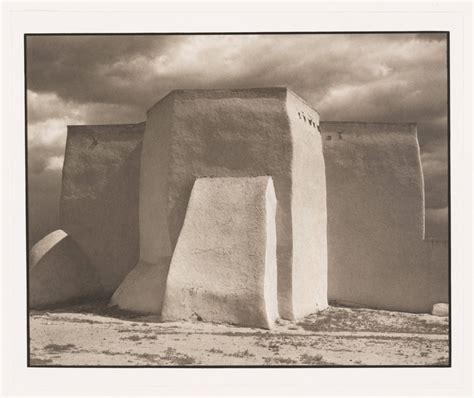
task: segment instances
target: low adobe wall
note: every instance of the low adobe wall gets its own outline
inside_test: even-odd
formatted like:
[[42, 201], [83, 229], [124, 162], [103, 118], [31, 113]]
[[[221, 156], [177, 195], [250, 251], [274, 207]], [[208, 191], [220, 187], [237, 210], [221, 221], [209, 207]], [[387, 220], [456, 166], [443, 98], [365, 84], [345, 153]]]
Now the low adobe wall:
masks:
[[88, 258], [100, 281], [103, 295], [110, 295], [117, 287], [136, 263], [139, 249], [138, 230], [138, 203], [141, 144], [143, 136], [144, 123], [125, 125], [83, 126], [68, 126], [68, 133], [63, 171], [60, 205], [60, 225], [79, 246]]

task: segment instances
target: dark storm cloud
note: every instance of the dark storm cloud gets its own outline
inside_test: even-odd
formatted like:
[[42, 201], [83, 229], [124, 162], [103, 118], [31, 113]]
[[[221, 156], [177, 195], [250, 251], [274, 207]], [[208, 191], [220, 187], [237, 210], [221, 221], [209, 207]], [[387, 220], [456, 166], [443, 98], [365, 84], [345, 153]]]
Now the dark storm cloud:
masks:
[[133, 67], [148, 62], [170, 46], [176, 39], [170, 36], [30, 36], [27, 40], [27, 80], [29, 89], [38, 93], [55, 93], [64, 100], [80, 102], [126, 103], [130, 102], [129, 92], [134, 90], [136, 80], [140, 79], [139, 68]]
[[320, 112], [322, 120], [417, 122], [425, 176], [426, 206], [438, 209], [447, 206], [447, 159], [446, 155], [447, 107], [446, 38], [444, 34], [334, 35], [321, 35], [175, 36], [103, 36], [29, 37], [27, 42], [29, 105], [28, 110], [30, 161], [36, 173], [57, 168], [63, 151], [67, 124], [99, 124], [137, 122], [145, 119], [145, 110], [174, 88], [234, 88], [272, 86], [287, 86], [307, 100]]
[[[275, 85], [285, 85], [307, 97], [317, 106], [333, 89], [347, 85], [356, 93], [372, 99], [371, 94], [382, 96], [385, 102], [389, 99], [400, 108], [400, 96], [407, 96], [406, 109], [419, 116], [410, 105], [429, 106], [415, 96], [421, 90], [426, 97], [428, 89], [434, 95], [444, 88], [442, 76], [445, 55], [440, 50], [444, 43], [424, 41], [413, 35], [279, 35], [273, 36], [148, 36], [83, 37], [79, 36], [61, 37], [30, 37], [27, 44], [29, 89], [38, 93], [55, 93], [66, 101], [114, 103], [148, 107], [168, 91], [176, 87], [247, 87]], [[372, 106], [381, 102], [377, 99], [368, 102], [364, 113], [376, 117], [384, 117], [388, 107]], [[381, 107], [385, 114], [380, 116]], [[435, 104], [439, 108], [441, 102]]]
[[447, 39], [447, 33], [432, 33], [428, 34], [424, 33], [419, 33], [421, 34], [416, 34], [416, 38], [420, 40], [431, 41], [436, 41], [440, 42], [448, 40]]

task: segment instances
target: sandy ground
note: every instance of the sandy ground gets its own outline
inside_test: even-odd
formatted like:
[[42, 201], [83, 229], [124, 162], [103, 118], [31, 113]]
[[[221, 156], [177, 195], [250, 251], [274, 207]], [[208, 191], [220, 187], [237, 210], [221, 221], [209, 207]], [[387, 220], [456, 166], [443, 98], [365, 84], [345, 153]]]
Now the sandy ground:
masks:
[[312, 365], [320, 366], [343, 365], [355, 366], [366, 365], [427, 365], [446, 366], [449, 362], [448, 318], [429, 315], [337, 307], [333, 306], [318, 314], [312, 315], [296, 323], [280, 320], [276, 328], [270, 331], [194, 321], [161, 323], [157, 317], [140, 317], [115, 310], [102, 303], [72, 306], [51, 311], [31, 311], [30, 316], [30, 366], [51, 366], [60, 365], [139, 366], [248, 365]]

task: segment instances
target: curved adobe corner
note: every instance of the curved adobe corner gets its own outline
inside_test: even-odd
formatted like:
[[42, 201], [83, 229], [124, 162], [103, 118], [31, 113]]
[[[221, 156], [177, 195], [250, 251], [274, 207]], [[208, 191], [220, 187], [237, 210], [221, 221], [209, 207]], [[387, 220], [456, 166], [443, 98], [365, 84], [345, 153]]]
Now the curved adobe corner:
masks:
[[53, 306], [71, 301], [96, 295], [101, 289], [96, 274], [90, 265], [87, 258], [71, 237], [60, 229], [49, 234], [34, 245], [29, 254], [29, 307], [34, 309]]

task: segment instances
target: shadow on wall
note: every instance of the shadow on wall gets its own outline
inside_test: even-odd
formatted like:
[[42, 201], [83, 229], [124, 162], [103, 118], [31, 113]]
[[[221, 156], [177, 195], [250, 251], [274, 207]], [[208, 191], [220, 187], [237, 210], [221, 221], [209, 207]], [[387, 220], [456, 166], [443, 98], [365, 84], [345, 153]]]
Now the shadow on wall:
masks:
[[86, 130], [88, 126], [79, 126], [80, 128], [68, 134], [61, 200], [60, 220], [61, 228], [72, 237], [87, 256], [100, 281], [104, 295], [108, 296], [114, 291], [139, 258], [138, 206], [140, 163], [142, 147], [141, 126], [128, 128], [123, 127], [117, 131], [102, 131], [97, 127], [93, 146], [87, 144], [90, 140], [89, 134]]

